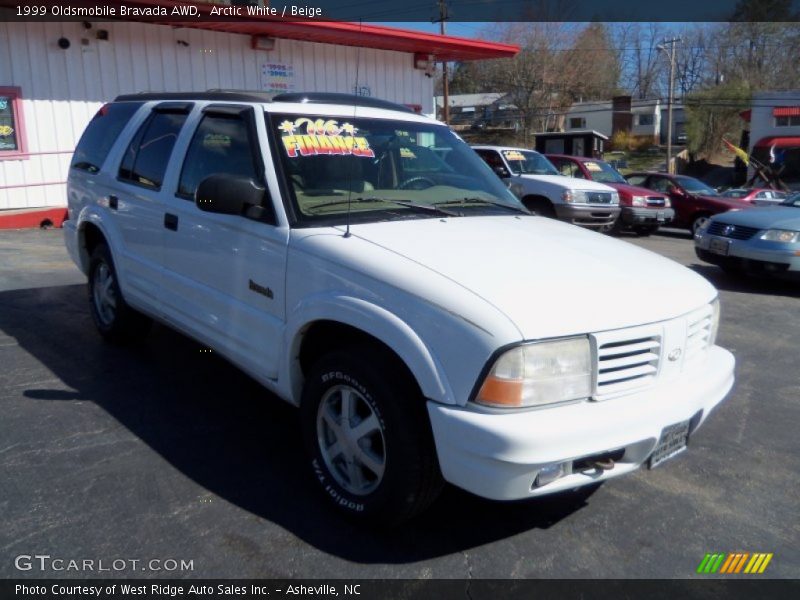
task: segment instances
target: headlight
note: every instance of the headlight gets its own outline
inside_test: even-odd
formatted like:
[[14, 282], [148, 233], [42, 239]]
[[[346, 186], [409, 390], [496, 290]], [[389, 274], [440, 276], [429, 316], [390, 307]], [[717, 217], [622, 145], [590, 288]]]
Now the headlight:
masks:
[[483, 383], [476, 398], [477, 403], [497, 407], [531, 407], [584, 398], [591, 396], [592, 374], [592, 365], [589, 341], [587, 337], [569, 339], [520, 345], [507, 351], [497, 359]]
[[669, 198], [665, 197], [664, 200], [665, 202], [664, 207], [666, 208], [670, 208], [671, 206], [671, 202]]
[[620, 202], [620, 198], [618, 193], [617, 192], [613, 192], [611, 198], [612, 196], [612, 205], [617, 206], [619, 206]]
[[570, 203], [587, 203], [587, 196], [585, 191], [579, 190], [572, 190], [568, 189], [563, 191], [562, 198], [565, 202]]
[[709, 335], [708, 346], [713, 346], [715, 343], [719, 326], [720, 314], [720, 305], [719, 298], [716, 298], [711, 304], [712, 313], [711, 318], [711, 323]]
[[638, 207], [646, 206], [646, 199], [645, 197], [637, 196], [633, 196], [632, 201], [632, 206], [640, 206]]
[[763, 233], [760, 239], [768, 241], [773, 241], [787, 243], [796, 243], [800, 238], [800, 232], [787, 230], [775, 229], [770, 229]]

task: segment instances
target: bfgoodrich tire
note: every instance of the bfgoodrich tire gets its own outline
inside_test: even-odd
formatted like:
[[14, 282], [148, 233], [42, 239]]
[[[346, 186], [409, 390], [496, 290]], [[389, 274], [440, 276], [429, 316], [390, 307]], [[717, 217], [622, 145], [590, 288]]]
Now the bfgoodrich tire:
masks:
[[387, 526], [397, 525], [420, 513], [434, 501], [443, 485], [424, 400], [408, 376], [386, 352], [369, 344], [334, 352], [321, 358], [308, 374], [301, 402], [301, 417], [305, 444], [314, 476], [328, 500], [347, 515], [360, 521]]
[[133, 309], [124, 301], [120, 288], [116, 270], [108, 247], [101, 243], [94, 248], [90, 260], [88, 279], [88, 287], [91, 315], [100, 334], [108, 341], [119, 343], [141, 340], [149, 331], [151, 320]]

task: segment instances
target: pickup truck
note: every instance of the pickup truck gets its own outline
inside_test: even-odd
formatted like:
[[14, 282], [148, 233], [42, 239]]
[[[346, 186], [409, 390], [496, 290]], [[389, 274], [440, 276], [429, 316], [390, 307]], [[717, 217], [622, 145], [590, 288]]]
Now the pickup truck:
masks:
[[611, 230], [620, 215], [618, 191], [607, 185], [583, 178], [563, 176], [547, 158], [535, 151], [515, 147], [472, 145], [473, 149], [482, 158], [522, 201], [524, 205], [538, 214], [586, 227], [607, 231]]

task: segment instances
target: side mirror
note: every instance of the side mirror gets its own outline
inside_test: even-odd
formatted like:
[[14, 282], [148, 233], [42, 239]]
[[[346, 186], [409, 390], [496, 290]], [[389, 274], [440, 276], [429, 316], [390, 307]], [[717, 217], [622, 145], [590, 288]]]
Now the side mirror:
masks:
[[266, 197], [266, 190], [251, 178], [243, 176], [224, 174], [213, 174], [202, 180], [198, 186], [195, 195], [195, 203], [198, 208], [207, 212], [245, 216], [262, 220], [264, 214], [269, 214], [269, 209], [262, 206]]
[[510, 177], [510, 174], [506, 168], [502, 166], [495, 166], [497, 167], [493, 167], [494, 172], [501, 178], [506, 178]]

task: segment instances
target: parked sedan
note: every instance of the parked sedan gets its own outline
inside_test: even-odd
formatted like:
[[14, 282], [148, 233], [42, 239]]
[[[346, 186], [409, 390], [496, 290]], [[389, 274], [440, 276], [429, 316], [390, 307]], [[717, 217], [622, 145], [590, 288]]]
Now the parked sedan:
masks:
[[633, 173], [626, 176], [628, 183], [632, 185], [644, 187], [654, 191], [667, 194], [675, 211], [675, 216], [672, 226], [691, 230], [694, 234], [713, 215], [732, 210], [752, 209], [754, 204], [737, 199], [723, 197], [715, 190], [698, 179], [682, 175], [673, 175], [665, 173], [645, 173]]
[[761, 188], [732, 188], [721, 193], [723, 197], [736, 199], [760, 206], [770, 206], [779, 204], [787, 198], [787, 193], [777, 190]]
[[719, 266], [727, 272], [758, 272], [774, 274], [800, 271], [800, 195], [796, 195], [777, 206], [758, 208], [750, 211], [730, 212], [712, 217], [695, 235], [695, 248], [697, 256], [702, 260]]
[[664, 193], [657, 193], [645, 188], [630, 185], [616, 169], [606, 162], [592, 158], [563, 155], [545, 155], [562, 175], [579, 178], [583, 178], [608, 185], [618, 191], [621, 210], [620, 216], [613, 226], [616, 232], [625, 229], [634, 231], [639, 235], [649, 235], [657, 230], [659, 226], [668, 224], [674, 218], [674, 211], [671, 207], [670, 199]]

